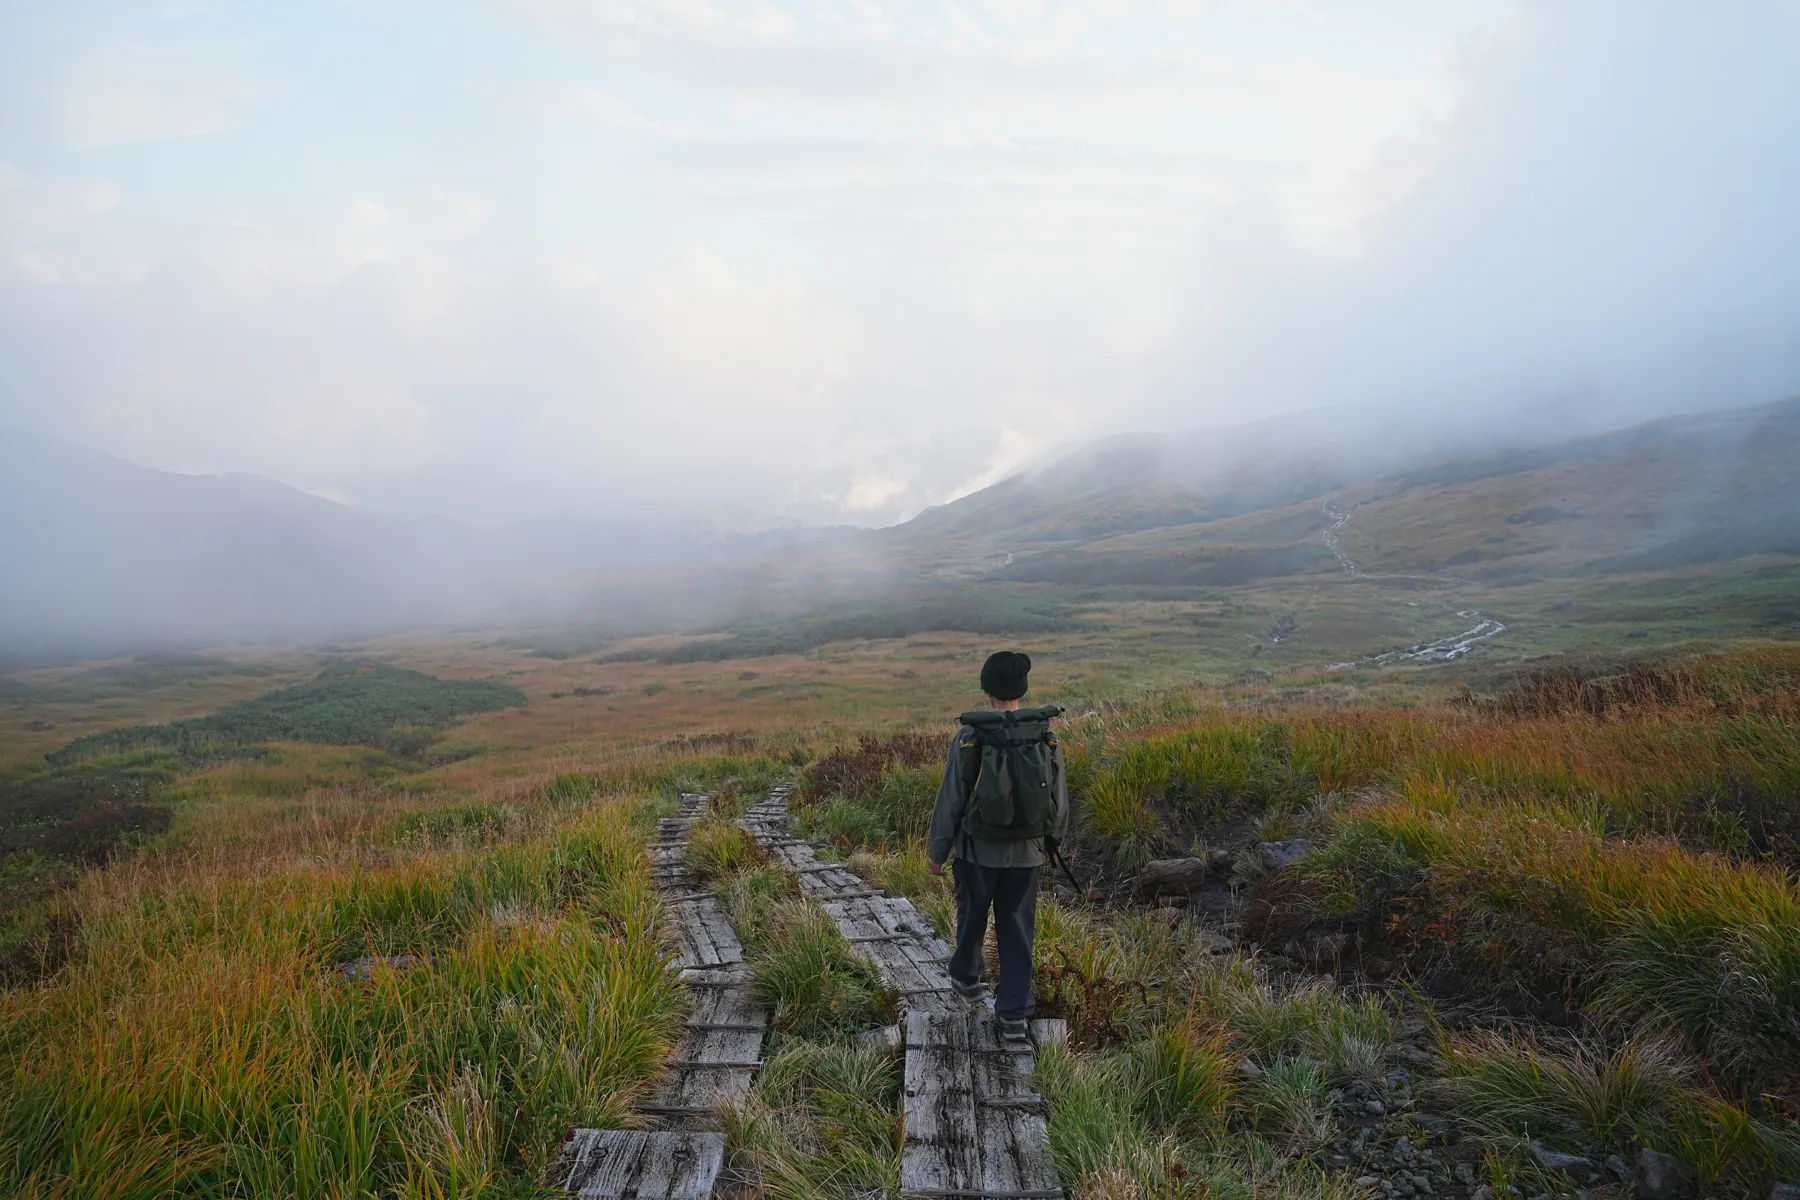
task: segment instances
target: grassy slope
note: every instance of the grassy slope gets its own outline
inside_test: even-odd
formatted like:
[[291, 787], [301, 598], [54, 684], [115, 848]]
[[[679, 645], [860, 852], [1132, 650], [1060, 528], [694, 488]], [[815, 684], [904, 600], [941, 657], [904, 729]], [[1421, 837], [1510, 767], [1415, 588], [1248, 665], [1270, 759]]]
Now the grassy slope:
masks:
[[[1525, 1153], [1530, 1139], [1601, 1156], [1648, 1146], [1690, 1160], [1725, 1194], [1758, 1194], [1768, 1179], [1800, 1172], [1799, 1082], [1790, 1048], [1800, 1031], [1800, 815], [1799, 654], [1773, 649], [1526, 693], [1525, 707], [1426, 704], [1408, 709], [1228, 706], [1210, 689], [1175, 692], [1064, 723], [1073, 785], [1084, 809], [1084, 871], [1221, 842], [1235, 847], [1267, 965], [1287, 954], [1351, 981], [1422, 987], [1475, 1009], [1444, 1026], [1432, 1054], [1394, 1046], [1398, 989], [1358, 999], [1315, 983], [1298, 985], [1206, 955], [1189, 926], [1144, 925], [1141, 917], [1052, 902], [1041, 918], [1040, 991], [1075, 1027], [1079, 1052], [1047, 1067], [1058, 1161], [1086, 1195], [1157, 1196], [1252, 1190], [1260, 1168], [1264, 1187], [1322, 1195], [1334, 1184], [1304, 1175], [1367, 1121], [1355, 1096], [1393, 1094], [1395, 1061], [1436, 1062], [1418, 1083], [1457, 1128], [1486, 1141], [1485, 1177], [1531, 1189], [1557, 1185]], [[932, 789], [929, 747], [893, 740], [814, 767], [806, 816], [814, 832], [862, 848], [853, 862], [946, 921], [947, 896], [920, 863], [917, 838]], [[1258, 872], [1248, 841], [1307, 835], [1320, 850], [1276, 877]], [[1549, 1009], [1558, 1024], [1535, 1033], [1531, 1015]], [[1360, 1080], [1385, 1080], [1386, 1092], [1347, 1092]], [[1490, 1023], [1497, 1002], [1523, 1021]]]
[[[643, 957], [654, 915], [633, 906], [641, 802], [737, 774], [753, 789], [859, 733], [922, 729], [917, 765], [852, 802], [819, 805], [815, 829], [852, 845], [881, 844], [863, 865], [946, 921], [947, 899], [906, 844], [926, 804], [945, 716], [975, 703], [969, 680], [988, 639], [940, 632], [728, 663], [546, 661], [472, 636], [391, 638], [355, 650], [447, 678], [507, 677], [530, 706], [471, 717], [447, 737], [475, 754], [434, 764], [350, 748], [276, 743], [265, 758], [181, 766], [162, 794], [176, 818], [133, 859], [86, 875], [15, 923], [56, 975], [8, 993], [2, 1028], [20, 1102], [0, 1113], [15, 1159], [42, 1170], [40, 1191], [92, 1195], [96, 1174], [126, 1181], [117, 1195], [154, 1195], [157, 1173], [192, 1162], [205, 1180], [269, 1173], [251, 1194], [305, 1193], [304, 1172], [355, 1170], [394, 1194], [424, 1194], [459, 1171], [487, 1177], [494, 1195], [529, 1183], [561, 1122], [610, 1119], [642, 1079], [672, 1013]], [[1615, 595], [1599, 580], [1558, 611], [1560, 592], [1514, 589], [1517, 637], [1452, 668], [1317, 670], [1346, 645], [1390, 646], [1450, 621], [1466, 594], [1323, 578], [1313, 586], [1092, 596], [1086, 627], [1032, 639], [1040, 698], [1100, 712], [1066, 727], [1091, 830], [1084, 869], [1203, 837], [1219, 795], [1275, 806], [1260, 828], [1338, 836], [1269, 928], [1297, 944], [1355, 934], [1394, 977], [1494, 976], [1523, 993], [1553, 950], [1578, 986], [1567, 996], [1609, 1066], [1634, 996], [1696, 995], [1694, 965], [1787, 970], [1781, 942], [1761, 948], [1735, 931], [1780, 926], [1794, 893], [1729, 837], [1715, 801], [1793, 795], [1791, 712], [1729, 713], [1690, 707], [1605, 723], [1556, 714], [1507, 718], [1443, 706], [1459, 676], [1500, 687], [1524, 650], [1563, 638], [1607, 645], [1659, 603], [1640, 577]], [[1046, 989], [1086, 1039], [1055, 1080], [1060, 1160], [1097, 1196], [1170, 1195], [1170, 1179], [1203, 1178], [1224, 1195], [1276, 1171], [1285, 1190], [1334, 1194], [1318, 1167], [1351, 1127], [1331, 1095], [1369, 1065], [1341, 1042], [1373, 1019], [1207, 955], [1203, 942], [1121, 913], [1061, 902], [1044, 915]], [[1611, 1145], [1647, 1142], [1714, 1159], [1740, 1116], [1739, 1188], [1784, 1144], [1739, 1081], [1766, 1069], [1768, 1030], [1795, 1006], [1779, 988], [1732, 1009], [1671, 1015], [1743, 1036], [1679, 1035], [1655, 1099]], [[770, 1097], [807, 1120], [796, 1127], [766, 1115], [736, 1143], [793, 1195], [833, 1195], [803, 1168], [868, 1111], [832, 1109], [828, 1090], [882, 1069], [841, 1047], [845, 1025], [828, 1017], [801, 1039]], [[1455, 1034], [1444, 1079], [1472, 1079], [1458, 1119], [1487, 1130], [1501, 1172], [1528, 1184], [1504, 1087], [1509, 1063], [1564, 1049], [1484, 1042]], [[443, 969], [345, 989], [326, 970], [353, 954], [425, 952]], [[570, 1039], [609, 1067], [576, 1080], [514, 1058], [532, 1038]], [[556, 989], [606, 980], [642, 1001], [587, 1025]], [[316, 659], [272, 650], [255, 656], [272, 676], [214, 676], [208, 685], [253, 688], [315, 673]], [[1293, 1075], [1217, 1098], [1206, 1072], [1246, 1057]], [[124, 726], [196, 685], [186, 676], [138, 691], [104, 720]], [[98, 1157], [79, 1169], [53, 1132], [79, 1102]], [[420, 1132], [419, 1112], [476, 1123], [472, 1155]], [[367, 1132], [348, 1165], [320, 1158], [320, 1132], [346, 1120]], [[1726, 693], [1792, 676], [1791, 653], [1772, 651]], [[865, 1180], [885, 1179], [878, 1121], [855, 1134]], [[1555, 900], [1533, 923], [1509, 919], [1521, 892], [1550, 880]], [[1629, 922], [1645, 911], [1673, 915], [1674, 953]], [[1580, 1123], [1545, 1115], [1530, 1132], [1580, 1148]], [[493, 1000], [541, 985], [526, 1029]], [[1313, 793], [1377, 787], [1319, 815]], [[1267, 627], [1285, 612], [1300, 617], [1292, 640], [1268, 644]], [[504, 1095], [447, 1068], [452, 1060], [490, 1070]], [[1455, 943], [1482, 958], [1444, 956], [1446, 919], [1471, 932]], [[1742, 573], [1707, 577], [1706, 592], [1763, 585]], [[247, 1129], [268, 1148], [255, 1163], [231, 1155]], [[1654, 897], [1691, 891], [1712, 907], [1672, 909]], [[1554, 871], [1531, 873], [1533, 847], [1555, 843]], [[345, 1095], [306, 1089], [319, 1077], [349, 1080]], [[1759, 764], [1777, 767], [1771, 786], [1745, 791]], [[99, 697], [58, 711], [96, 714], [118, 700]], [[1169, 1100], [1170, 1071], [1197, 1099]], [[134, 1046], [176, 1046], [166, 1064]], [[607, 1059], [617, 1037], [644, 1050]], [[1173, 998], [1205, 1019], [1182, 1026]], [[1154, 984], [1147, 1006], [1125, 979]]]

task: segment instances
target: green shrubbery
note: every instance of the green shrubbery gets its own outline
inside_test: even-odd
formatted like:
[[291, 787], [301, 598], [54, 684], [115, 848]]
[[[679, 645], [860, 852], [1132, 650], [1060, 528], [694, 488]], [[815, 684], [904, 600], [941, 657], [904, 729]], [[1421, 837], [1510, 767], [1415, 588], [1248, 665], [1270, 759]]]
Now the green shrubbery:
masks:
[[599, 662], [650, 661], [672, 663], [717, 661], [803, 652], [828, 643], [854, 639], [893, 639], [939, 629], [994, 635], [1062, 632], [1082, 625], [1071, 606], [1052, 599], [989, 588], [940, 594], [916, 599], [890, 599], [843, 606], [827, 612], [734, 630], [724, 638], [693, 641], [667, 650], [630, 651], [601, 656]]
[[441, 728], [462, 716], [527, 704], [523, 693], [510, 685], [490, 680], [448, 680], [379, 663], [325, 671], [316, 680], [231, 705], [212, 715], [157, 725], [136, 726], [80, 737], [47, 756], [53, 765], [66, 766], [87, 757], [136, 748], [161, 747], [174, 750], [185, 759], [203, 758], [226, 748], [271, 741], [292, 741], [385, 746], [391, 738], [398, 753], [413, 754], [424, 748]]
[[706, 884], [720, 883], [738, 874], [765, 864], [768, 860], [767, 854], [748, 831], [735, 824], [713, 816], [697, 823], [690, 829], [685, 855], [687, 870], [699, 881]]
[[759, 1178], [758, 1194], [776, 1200], [840, 1200], [843, 1196], [892, 1195], [899, 1185], [900, 1100], [901, 1070], [897, 1057], [876, 1050], [839, 1044], [820, 1045], [783, 1037], [767, 1059], [758, 1091], [745, 1108], [725, 1115], [732, 1159], [755, 1170]]
[[796, 900], [783, 903], [775, 910], [773, 926], [750, 965], [752, 995], [771, 1009], [776, 1027], [785, 1033], [816, 1042], [842, 1039], [875, 1025], [891, 1006], [875, 968], [865, 960], [854, 955], [830, 918], [810, 902]]

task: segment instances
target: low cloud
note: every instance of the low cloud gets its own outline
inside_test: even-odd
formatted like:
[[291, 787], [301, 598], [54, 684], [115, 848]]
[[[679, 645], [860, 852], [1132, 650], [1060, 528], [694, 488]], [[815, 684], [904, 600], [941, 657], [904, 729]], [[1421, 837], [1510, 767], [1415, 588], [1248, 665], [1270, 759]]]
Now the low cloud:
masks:
[[[1800, 233], [1789, 215], [1800, 180], [1800, 150], [1784, 128], [1800, 97], [1786, 54], [1800, 30], [1794, 6], [1526, 5], [1346, 30], [1343, 15], [1257, 11], [1253, 36], [1160, 12], [1055, 5], [1034, 16], [921, 17], [899, 7], [537, 3], [428, 10], [397, 2], [317, 13], [304, 45], [221, 10], [178, 21], [85, 8], [29, 21], [33, 45], [59, 47], [0, 91], [0, 420], [43, 427], [164, 468], [257, 471], [401, 516], [443, 511], [489, 524], [561, 508], [689, 507], [741, 524], [894, 520], [982, 486], [1080, 441], [1127, 428], [1192, 428], [1332, 405], [1493, 413], [1494, 423], [1595, 424], [1800, 391]], [[359, 54], [309, 57], [312, 45], [355, 46]]]

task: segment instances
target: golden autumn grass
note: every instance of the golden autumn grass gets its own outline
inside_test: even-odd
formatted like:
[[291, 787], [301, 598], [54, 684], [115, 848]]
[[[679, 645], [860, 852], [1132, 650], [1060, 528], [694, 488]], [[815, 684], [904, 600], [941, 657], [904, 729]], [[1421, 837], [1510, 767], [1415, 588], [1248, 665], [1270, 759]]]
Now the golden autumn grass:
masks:
[[[51, 979], [0, 997], [0, 1039], [8, 1081], [0, 1121], [0, 1176], [10, 1194], [82, 1197], [189, 1195], [321, 1196], [501, 1194], [505, 1183], [534, 1184], [572, 1123], [618, 1124], [634, 1095], [657, 1072], [678, 1012], [632, 800], [591, 795], [577, 806], [538, 814], [523, 835], [490, 845], [418, 843], [405, 848], [358, 837], [367, 817], [325, 801], [293, 840], [244, 838], [90, 875], [63, 902], [80, 926], [80, 952]], [[365, 958], [359, 979], [333, 968]]]
[[[949, 634], [882, 669], [829, 654], [775, 663], [605, 667], [613, 695], [547, 700], [598, 668], [552, 662], [520, 678], [534, 707], [466, 722], [449, 739], [485, 752], [423, 769], [357, 748], [278, 745], [262, 759], [201, 766], [174, 785], [175, 827], [137, 856], [89, 873], [49, 904], [75, 939], [69, 960], [43, 980], [0, 995], [0, 1186], [47, 1197], [530, 1195], [569, 1125], [618, 1123], [659, 1062], [679, 1011], [640, 845], [659, 796], [706, 788], [737, 804], [861, 733], [921, 729], [935, 746], [967, 696], [975, 640]], [[1554, 980], [1558, 1000], [1599, 1030], [1656, 1026], [1699, 1063], [1714, 1118], [1679, 1110], [1695, 1155], [1738, 1119], [1755, 1127], [1793, 1099], [1781, 1052], [1800, 1007], [1800, 918], [1791, 874], [1800, 753], [1794, 707], [1800, 652], [1770, 647], [1689, 663], [1674, 696], [1590, 707], [1532, 702], [1507, 711], [1458, 701], [1450, 690], [1357, 689], [1325, 678], [1292, 690], [1179, 687], [1079, 709], [1062, 724], [1090, 865], [1182, 850], [1220, 818], [1300, 813], [1326, 833], [1318, 853], [1287, 875], [1271, 928], [1351, 930], [1416, 974], [1443, 966], [1523, 994]], [[1346, 1072], [1366, 1049], [1273, 1033], [1287, 1010], [1244, 979], [1207, 1000], [1217, 1021], [1154, 1035], [1132, 1061], [1132, 1101], [1175, 1132], [1229, 1102], [1218, 1078], [1220, 1028]], [[886, 847], [864, 866], [944, 921], [948, 899], [913, 845], [934, 772], [923, 756], [871, 774], [866, 796], [819, 798], [841, 841]], [[1168, 980], [1184, 971], [1159, 932], [1047, 902], [1040, 965], [1100, 1025], [1116, 997], [1072, 992], [1078, 975]], [[1266, 1138], [1306, 1144], [1323, 1086], [1295, 1066], [1291, 1112], [1260, 1092], [1228, 1098]], [[1105, 1178], [1165, 1170], [1157, 1139], [1088, 1145], [1070, 1116], [1058, 1153]], [[1109, 1140], [1118, 1113], [1110, 1083], [1075, 1064], [1051, 1081]], [[430, 964], [343, 979], [332, 968], [355, 958], [394, 956]], [[407, 665], [481, 675], [493, 660], [433, 651]], [[744, 869], [735, 836], [719, 833], [719, 871]], [[812, 671], [840, 690], [796, 696]]]

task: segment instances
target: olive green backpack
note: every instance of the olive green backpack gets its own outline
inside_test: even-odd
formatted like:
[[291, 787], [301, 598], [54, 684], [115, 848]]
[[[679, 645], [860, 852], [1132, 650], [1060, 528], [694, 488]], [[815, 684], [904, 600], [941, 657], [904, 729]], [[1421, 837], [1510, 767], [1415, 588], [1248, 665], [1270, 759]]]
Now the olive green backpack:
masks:
[[1057, 706], [1050, 705], [1006, 713], [984, 710], [963, 713], [960, 719], [967, 730], [958, 744], [962, 779], [975, 779], [962, 827], [969, 836], [986, 841], [1002, 842], [1046, 837], [1052, 831], [1056, 814], [1055, 750], [1057, 743], [1049, 722], [1063, 711]]

